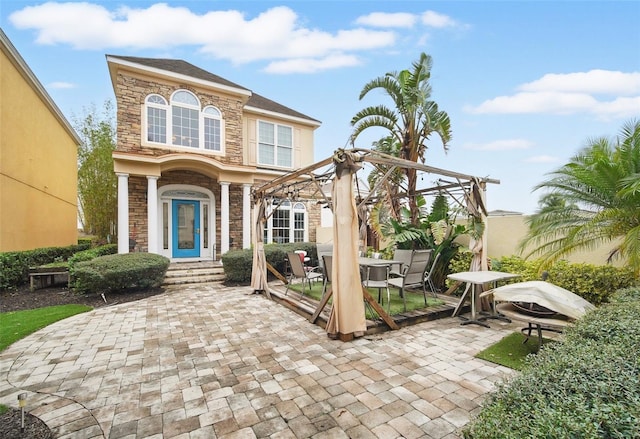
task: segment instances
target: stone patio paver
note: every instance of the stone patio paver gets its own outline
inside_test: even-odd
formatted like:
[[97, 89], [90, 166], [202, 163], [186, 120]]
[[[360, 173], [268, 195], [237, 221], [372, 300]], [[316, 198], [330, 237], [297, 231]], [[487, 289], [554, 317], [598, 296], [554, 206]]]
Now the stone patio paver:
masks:
[[457, 318], [447, 318], [344, 342], [329, 339], [322, 328], [245, 287], [228, 287], [214, 283], [172, 287], [161, 295], [141, 301], [102, 308], [58, 322], [10, 346], [0, 354], [0, 403], [16, 407], [17, 393], [28, 392], [27, 409], [50, 426], [57, 437], [66, 438], [305, 438], [456, 438], [495, 384], [513, 371], [472, 357], [475, 353], [513, 331], [515, 326], [492, 321], [490, 329], [474, 326], [461, 326]]

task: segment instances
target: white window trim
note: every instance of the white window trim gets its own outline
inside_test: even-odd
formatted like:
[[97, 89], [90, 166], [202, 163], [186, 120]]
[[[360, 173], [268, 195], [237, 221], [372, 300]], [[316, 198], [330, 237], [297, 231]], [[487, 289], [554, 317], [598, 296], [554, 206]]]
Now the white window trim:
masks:
[[[295, 149], [294, 147], [295, 143], [294, 135], [295, 131], [293, 126], [274, 122], [271, 121], [258, 119], [256, 122], [256, 161], [259, 166], [267, 166], [272, 168], [289, 169], [293, 169], [295, 161], [294, 153]], [[260, 124], [263, 123], [273, 125], [274, 129], [274, 164], [260, 162]], [[278, 127], [285, 127], [291, 130], [291, 146], [289, 147], [291, 151], [291, 166], [286, 166], [278, 165], [278, 158], [277, 154], [279, 145], [277, 141], [278, 133]]]
[[[141, 146], [145, 146], [163, 148], [187, 152], [195, 152], [213, 155], [225, 155], [226, 135], [225, 137], [226, 126], [222, 111], [217, 107], [212, 105], [208, 105], [203, 108], [199, 108], [183, 103], [178, 104], [187, 108], [198, 109], [199, 113], [199, 144], [198, 148], [179, 145], [174, 145], [172, 142], [173, 135], [172, 108], [173, 103], [171, 99], [168, 100], [162, 96], [156, 93], [151, 93], [145, 97], [141, 112], [142, 116], [141, 133]], [[156, 142], [148, 140], [148, 115], [147, 111], [148, 107], [160, 109], [164, 109], [166, 113], [166, 143]], [[209, 107], [214, 108], [220, 113], [220, 131], [220, 150], [206, 149], [204, 139], [204, 126], [205, 118], [216, 119], [210, 115], [205, 115], [204, 110]], [[166, 103], [165, 105], [147, 102], [147, 98], [154, 95], [161, 97]], [[179, 89], [172, 94], [172, 98], [177, 93], [183, 91], [190, 93], [200, 102], [197, 96], [188, 90], [183, 89]]]
[[[278, 205], [278, 209], [283, 210], [287, 210], [289, 213], [289, 239], [288, 243], [303, 242], [308, 242], [309, 216], [308, 207], [302, 201], [296, 201], [286, 200], [290, 204], [287, 206]], [[267, 233], [267, 238], [265, 244], [270, 243], [274, 243], [273, 236], [273, 220], [274, 216], [272, 214], [279, 202], [273, 202], [267, 206], [267, 214], [269, 217], [266, 223]], [[300, 212], [304, 213], [304, 232], [303, 241], [295, 241], [295, 213]], [[294, 208], [297, 203], [303, 204], [304, 209], [298, 209]]]

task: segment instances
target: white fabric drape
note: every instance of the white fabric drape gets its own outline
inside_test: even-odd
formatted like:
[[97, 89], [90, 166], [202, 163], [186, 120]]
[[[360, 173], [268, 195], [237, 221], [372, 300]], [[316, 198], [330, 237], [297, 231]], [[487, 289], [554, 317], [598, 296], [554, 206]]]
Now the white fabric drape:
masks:
[[265, 212], [265, 200], [256, 200], [253, 211], [253, 226], [254, 228], [252, 236], [253, 256], [251, 282], [251, 288], [255, 291], [264, 291], [267, 296], [270, 297], [267, 274], [266, 263], [266, 258], [264, 252], [263, 236]]
[[332, 306], [326, 330], [329, 335], [338, 336], [343, 335], [360, 336], [366, 331], [366, 323], [363, 297], [358, 258], [358, 218], [353, 191], [353, 179], [354, 171], [352, 162], [340, 171], [337, 170], [332, 189], [332, 199], [334, 203], [332, 281], [333, 297]]

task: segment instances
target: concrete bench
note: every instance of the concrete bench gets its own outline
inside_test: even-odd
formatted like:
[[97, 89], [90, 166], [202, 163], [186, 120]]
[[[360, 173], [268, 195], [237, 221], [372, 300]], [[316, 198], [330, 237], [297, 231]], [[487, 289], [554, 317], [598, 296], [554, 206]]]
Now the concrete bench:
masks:
[[29, 275], [30, 285], [30, 290], [33, 291], [36, 289], [36, 283], [39, 284], [39, 288], [44, 288], [53, 285], [55, 282], [55, 275], [64, 275], [68, 276], [68, 270], [63, 268], [58, 268], [54, 270], [46, 269], [35, 269], [30, 269]]

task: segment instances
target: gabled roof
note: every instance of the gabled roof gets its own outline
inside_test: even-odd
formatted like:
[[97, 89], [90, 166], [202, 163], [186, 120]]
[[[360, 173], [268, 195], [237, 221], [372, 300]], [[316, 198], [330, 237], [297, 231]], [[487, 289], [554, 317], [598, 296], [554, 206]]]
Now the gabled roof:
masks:
[[208, 83], [213, 86], [218, 86], [242, 95], [248, 96], [248, 101], [246, 102], [245, 109], [260, 113], [271, 113], [277, 115], [283, 115], [292, 118], [301, 119], [307, 123], [310, 122], [315, 125], [320, 125], [319, 121], [292, 109], [253, 92], [249, 89], [200, 68], [182, 60], [170, 59], [107, 55], [107, 61], [124, 62], [129, 65], [133, 64], [149, 70], [154, 70], [158, 73], [164, 72], [168, 74], [191, 78]]

